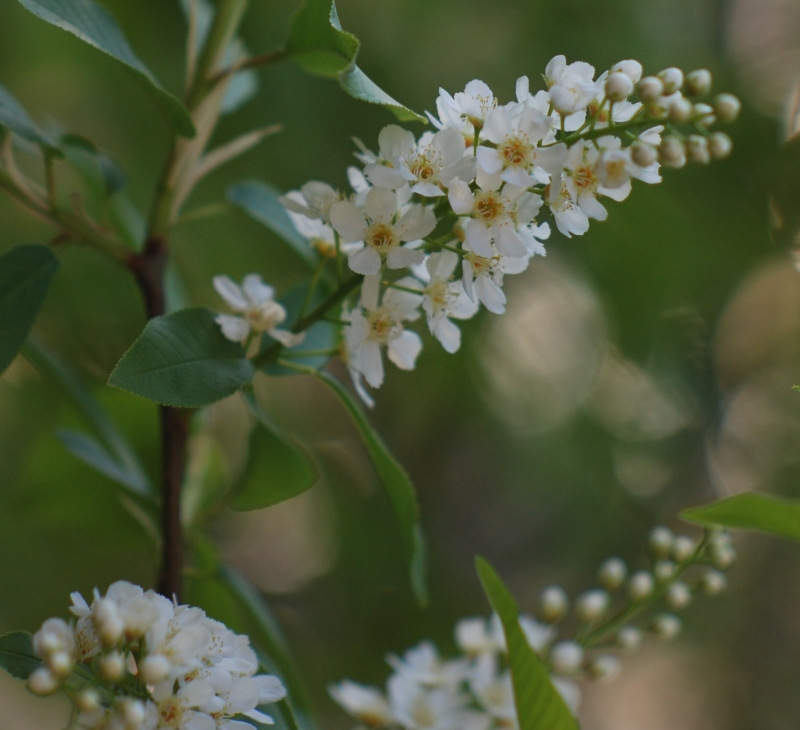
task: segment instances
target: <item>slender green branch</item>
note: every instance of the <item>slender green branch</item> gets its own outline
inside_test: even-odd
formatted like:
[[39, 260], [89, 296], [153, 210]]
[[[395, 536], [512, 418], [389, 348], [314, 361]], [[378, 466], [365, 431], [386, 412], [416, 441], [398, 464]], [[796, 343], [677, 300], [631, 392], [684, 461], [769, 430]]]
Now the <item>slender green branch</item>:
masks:
[[221, 71], [212, 78], [212, 83], [216, 83], [243, 70], [267, 65], [279, 62], [289, 57], [284, 49], [277, 49], [272, 51], [243, 59], [240, 61]]
[[300, 318], [304, 317], [311, 302], [318, 283], [321, 277], [325, 264], [325, 258], [321, 257], [315, 269], [298, 316]]

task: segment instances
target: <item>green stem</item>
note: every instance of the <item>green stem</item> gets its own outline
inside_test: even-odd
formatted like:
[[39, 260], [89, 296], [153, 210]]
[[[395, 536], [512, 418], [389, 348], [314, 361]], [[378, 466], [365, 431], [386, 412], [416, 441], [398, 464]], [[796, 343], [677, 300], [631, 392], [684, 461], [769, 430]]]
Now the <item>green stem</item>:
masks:
[[305, 314], [311, 302], [325, 265], [325, 259], [321, 257], [315, 269], [302, 305], [298, 317], [302, 318]]
[[439, 242], [432, 239], [426, 239], [428, 238], [422, 240], [424, 240], [426, 244], [430, 245], [446, 250], [453, 252], [457, 254], [462, 257], [467, 254], [462, 250]]
[[288, 351], [283, 353], [281, 357], [290, 359], [295, 358], [323, 357], [332, 356], [339, 352], [339, 348], [329, 348], [325, 349], [300, 351]]
[[421, 296], [425, 294], [425, 290], [408, 287], [388, 281], [383, 281], [382, 284], [386, 287], [410, 293]]

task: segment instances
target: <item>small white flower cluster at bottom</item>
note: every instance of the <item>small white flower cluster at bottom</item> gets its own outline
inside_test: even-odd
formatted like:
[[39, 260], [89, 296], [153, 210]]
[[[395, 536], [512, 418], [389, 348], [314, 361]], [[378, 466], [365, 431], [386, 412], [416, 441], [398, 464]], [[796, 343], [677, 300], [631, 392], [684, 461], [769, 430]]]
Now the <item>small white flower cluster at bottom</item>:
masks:
[[[349, 714], [370, 727], [399, 727], [408, 730], [488, 730], [492, 728], [517, 728], [518, 724], [510, 673], [504, 666], [506, 649], [502, 626], [495, 614], [488, 621], [481, 618], [464, 619], [455, 626], [456, 640], [464, 655], [454, 660], [442, 660], [433, 643], [424, 642], [406, 652], [403, 657], [390, 656], [387, 661], [394, 671], [387, 683], [387, 693], [346, 680], [329, 687], [330, 695]], [[527, 616], [522, 616], [520, 622], [532, 648], [540, 654], [545, 654], [556, 636], [556, 629]], [[563, 677], [554, 677], [553, 682], [572, 712], [577, 713], [581, 690], [573, 680]]]
[[247, 637], [236, 634], [221, 623], [211, 619], [200, 609], [175, 603], [155, 593], [123, 581], [111, 585], [104, 597], [96, 591], [91, 606], [77, 593], [72, 594], [74, 626], [59, 618], [48, 619], [34, 637], [34, 650], [44, 663], [29, 676], [28, 687], [34, 694], [46, 696], [63, 690], [74, 704], [76, 721], [69, 726], [96, 730], [253, 730], [253, 721], [272, 725], [273, 719], [256, 709], [260, 705], [276, 702], [286, 697], [285, 689], [277, 677], [257, 674], [259, 663]]

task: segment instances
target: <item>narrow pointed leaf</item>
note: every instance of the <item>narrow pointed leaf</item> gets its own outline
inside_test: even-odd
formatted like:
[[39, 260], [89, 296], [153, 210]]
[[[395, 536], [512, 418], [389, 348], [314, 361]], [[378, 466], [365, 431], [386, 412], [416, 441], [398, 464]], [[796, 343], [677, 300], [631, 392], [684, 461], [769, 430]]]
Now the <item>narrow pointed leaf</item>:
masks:
[[287, 56], [296, 60], [307, 72], [329, 78], [336, 78], [346, 92], [357, 99], [387, 107], [400, 120], [427, 123], [425, 118], [404, 106], [383, 91], [356, 66], [356, 59], [361, 44], [353, 34], [342, 30], [334, 0], [305, 0], [291, 21], [289, 35], [285, 50]]
[[153, 496], [153, 490], [145, 471], [135, 451], [94, 397], [86, 383], [43, 344], [32, 338], [25, 346], [23, 353], [26, 358], [43, 376], [51, 379], [59, 385], [76, 409], [99, 438], [102, 446], [119, 466], [127, 474], [130, 481], [142, 487], [141, 496]]
[[4, 127], [26, 140], [53, 152], [60, 154], [56, 141], [41, 131], [33, 121], [22, 106], [4, 86], [0, 85], [0, 127]]
[[0, 668], [4, 669], [12, 676], [19, 679], [26, 680], [34, 670], [42, 666], [42, 662], [36, 655], [33, 648], [33, 638], [30, 633], [18, 631], [0, 637]]
[[335, 378], [328, 373], [311, 368], [296, 366], [297, 370], [317, 378], [327, 385], [338, 397], [351, 417], [362, 438], [382, 483], [400, 529], [409, 565], [411, 585], [420, 604], [425, 605], [429, 599], [426, 581], [426, 566], [425, 543], [419, 519], [419, 507], [416, 492], [410, 477], [392, 455], [384, 441], [373, 428], [366, 416], [348, 390]]
[[146, 497], [150, 495], [150, 485], [145, 475], [137, 469], [130, 469], [116, 459], [100, 442], [89, 435], [73, 431], [64, 430], [57, 433], [59, 439], [74, 456], [110, 479], [123, 486], [139, 497]]
[[795, 540], [800, 540], [800, 500], [789, 500], [765, 494], [751, 493], [743, 493], [700, 507], [684, 510], [680, 515], [687, 521], [708, 526], [716, 525], [732, 528], [758, 531]]
[[244, 476], [228, 497], [228, 506], [235, 511], [245, 511], [262, 509], [290, 499], [308, 490], [318, 481], [319, 475], [318, 469], [308, 453], [285, 434], [281, 433], [265, 418], [252, 396], [244, 396], [258, 423], [251, 435], [248, 466]]
[[21, 5], [42, 20], [64, 30], [108, 55], [121, 64], [137, 79], [154, 102], [165, 115], [179, 134], [186, 137], [194, 137], [195, 129], [190, 114], [177, 98], [165, 90], [133, 51], [115, 19], [105, 7], [94, 0], [17, 0]]
[[312, 268], [316, 263], [317, 258], [308, 241], [298, 232], [279, 199], [282, 193], [272, 185], [259, 181], [251, 180], [238, 183], [230, 187], [227, 192], [227, 200], [249, 216], [265, 226], [288, 245]]
[[518, 607], [512, 595], [490, 564], [477, 556], [476, 565], [482, 585], [492, 607], [502, 623], [508, 649], [508, 657], [520, 730], [578, 730], [577, 722], [550, 679], [547, 669], [536, 653], [530, 646], [520, 624]]
[[24, 343], [48, 292], [51, 283], [59, 267], [59, 261], [48, 247], [39, 245], [25, 245], [15, 247], [0, 257], [0, 373], [4, 372], [14, 359]]
[[161, 404], [189, 408], [206, 406], [230, 395], [252, 380], [254, 372], [252, 364], [246, 359], [243, 347], [238, 343], [227, 340], [223, 335], [213, 313], [205, 308], [191, 308], [150, 320], [142, 333], [116, 366], [109, 379], [109, 384]]

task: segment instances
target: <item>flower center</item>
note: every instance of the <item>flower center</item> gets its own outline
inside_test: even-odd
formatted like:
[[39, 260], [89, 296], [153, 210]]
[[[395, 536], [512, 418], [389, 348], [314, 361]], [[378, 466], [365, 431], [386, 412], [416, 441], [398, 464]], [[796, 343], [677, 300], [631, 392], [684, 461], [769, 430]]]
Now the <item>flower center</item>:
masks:
[[503, 202], [497, 192], [493, 191], [486, 191], [478, 195], [475, 200], [474, 209], [475, 215], [488, 223], [499, 217], [504, 213], [505, 209]]
[[448, 282], [442, 280], [438, 280], [431, 283], [427, 290], [430, 301], [434, 310], [439, 310], [443, 309], [447, 306], [450, 296]]
[[509, 166], [522, 166], [528, 163], [533, 147], [527, 139], [522, 137], [511, 137], [504, 141], [498, 149], [501, 156]]
[[366, 238], [366, 243], [382, 254], [385, 254], [399, 242], [391, 226], [384, 224], [375, 224], [368, 230]]
[[246, 313], [246, 317], [251, 326], [255, 331], [264, 332], [273, 329], [282, 323], [286, 318], [286, 311], [278, 302], [270, 301], [262, 305], [248, 309]]
[[369, 330], [369, 339], [379, 342], [381, 344], [386, 344], [400, 335], [402, 328], [398, 320], [385, 311], [380, 309], [369, 313], [367, 319]]
[[490, 271], [492, 264], [492, 259], [479, 256], [471, 252], [466, 255], [467, 260], [471, 263], [473, 271], [473, 276], [476, 277]]
[[412, 717], [416, 726], [420, 728], [432, 728], [436, 726], [436, 718], [431, 708], [426, 702], [421, 701], [416, 703], [412, 713]]
[[429, 181], [437, 175], [439, 165], [433, 160], [426, 155], [422, 154], [417, 156], [409, 167], [410, 172], [418, 179], [424, 181]]
[[591, 191], [595, 189], [597, 185], [597, 180], [596, 175], [592, 167], [584, 165], [584, 166], [577, 168], [572, 175], [576, 188], [582, 192]]
[[331, 244], [331, 242], [321, 238], [315, 238], [310, 241], [310, 245], [319, 253], [319, 255], [325, 258], [336, 258], [336, 250], [335, 245]]

